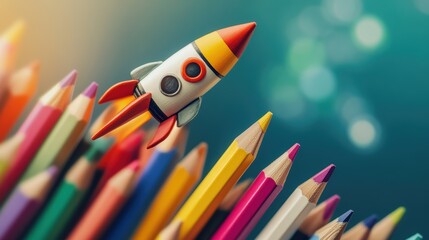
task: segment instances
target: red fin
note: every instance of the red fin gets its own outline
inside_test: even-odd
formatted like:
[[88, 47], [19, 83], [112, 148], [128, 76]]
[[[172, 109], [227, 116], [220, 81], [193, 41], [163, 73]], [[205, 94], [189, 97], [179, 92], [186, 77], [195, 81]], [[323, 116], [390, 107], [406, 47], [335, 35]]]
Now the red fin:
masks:
[[151, 98], [151, 93], [146, 93], [130, 103], [96, 133], [92, 137], [92, 141], [104, 135], [133, 119], [139, 115], [142, 114], [148, 110]]
[[124, 81], [116, 84], [109, 88], [100, 98], [98, 102], [100, 104], [117, 99], [123, 98], [125, 97], [132, 96], [135, 88], [139, 82], [139, 80], [127, 80], [129, 81]]
[[147, 148], [151, 148], [155, 146], [167, 138], [173, 128], [174, 124], [176, 123], [177, 117], [175, 114], [164, 121], [160, 123], [152, 139], [149, 143], [147, 147]]

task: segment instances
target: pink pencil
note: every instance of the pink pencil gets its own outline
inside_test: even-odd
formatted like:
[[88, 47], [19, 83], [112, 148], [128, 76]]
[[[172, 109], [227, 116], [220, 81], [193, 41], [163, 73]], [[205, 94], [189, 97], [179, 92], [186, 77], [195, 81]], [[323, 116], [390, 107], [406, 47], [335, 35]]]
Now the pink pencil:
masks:
[[260, 173], [246, 192], [214, 235], [212, 239], [216, 240], [225, 239], [246, 239], [251, 231], [282, 189], [297, 152], [300, 146], [299, 144], [295, 144], [286, 152], [268, 166]]
[[9, 168], [0, 185], [0, 202], [4, 199], [20, 178], [46, 138], [51, 131], [69, 103], [72, 96], [76, 79], [76, 71], [72, 71], [59, 83], [41, 97], [37, 104], [33, 109], [20, 128], [17, 134], [22, 136], [24, 140], [18, 149], [14, 159], [13, 159]]

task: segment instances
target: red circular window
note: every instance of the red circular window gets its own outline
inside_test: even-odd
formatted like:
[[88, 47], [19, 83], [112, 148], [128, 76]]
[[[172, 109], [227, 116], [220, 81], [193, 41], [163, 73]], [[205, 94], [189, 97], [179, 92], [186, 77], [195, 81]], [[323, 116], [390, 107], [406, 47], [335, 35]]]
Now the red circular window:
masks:
[[183, 78], [187, 81], [193, 83], [201, 81], [205, 76], [206, 74], [206, 68], [202, 60], [201, 60], [197, 58], [189, 58], [183, 64], [181, 73]]

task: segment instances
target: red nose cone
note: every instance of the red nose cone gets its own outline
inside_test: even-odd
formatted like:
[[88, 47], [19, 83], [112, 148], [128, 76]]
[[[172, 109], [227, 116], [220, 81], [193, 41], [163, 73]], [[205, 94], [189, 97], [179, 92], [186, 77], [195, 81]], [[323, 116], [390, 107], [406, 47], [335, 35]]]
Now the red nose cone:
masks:
[[237, 58], [239, 58], [247, 45], [248, 42], [256, 26], [256, 22], [252, 22], [244, 24], [243, 24], [230, 27], [222, 29], [217, 31], [227, 45]]

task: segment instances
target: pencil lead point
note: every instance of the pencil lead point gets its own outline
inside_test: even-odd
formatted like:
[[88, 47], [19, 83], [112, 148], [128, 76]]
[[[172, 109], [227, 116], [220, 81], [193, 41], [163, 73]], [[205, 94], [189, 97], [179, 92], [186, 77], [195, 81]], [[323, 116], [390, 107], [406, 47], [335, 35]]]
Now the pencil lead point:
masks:
[[81, 93], [89, 98], [95, 98], [97, 92], [98, 86], [99, 85], [95, 82], [93, 82], [83, 91], [85, 92]]
[[331, 218], [340, 200], [341, 199], [339, 195], [335, 194], [325, 201], [326, 202], [326, 206], [325, 211], [323, 215], [323, 219], [326, 220]]
[[263, 131], [263, 132], [267, 132], [266, 131], [269, 125], [273, 114], [271, 112], [267, 112], [264, 116], [259, 119], [258, 122], [260, 126]]
[[60, 83], [60, 86], [64, 88], [64, 87], [71, 86], [75, 85], [77, 77], [77, 71], [75, 70], [73, 70], [63, 78]]
[[394, 223], [394, 224], [398, 224], [402, 218], [406, 211], [406, 208], [402, 206], [400, 207], [399, 207], [394, 211], [391, 213], [390, 213], [388, 217], [392, 219]]
[[318, 183], [326, 182], [329, 181], [330, 178], [336, 167], [334, 164], [330, 164], [330, 165], [318, 173], [312, 179]]
[[349, 222], [350, 219], [354, 212], [353, 210], [349, 210], [343, 214], [338, 218], [338, 222], [347, 222], [345, 223]]
[[363, 222], [364, 225], [369, 229], [370, 229], [377, 223], [379, 219], [377, 215], [374, 214], [366, 218]]
[[297, 153], [300, 148], [300, 144], [296, 143], [288, 150], [289, 159], [293, 162]]

